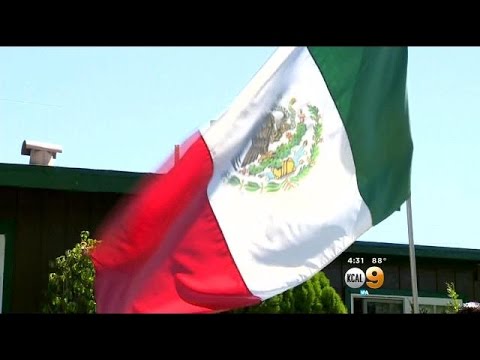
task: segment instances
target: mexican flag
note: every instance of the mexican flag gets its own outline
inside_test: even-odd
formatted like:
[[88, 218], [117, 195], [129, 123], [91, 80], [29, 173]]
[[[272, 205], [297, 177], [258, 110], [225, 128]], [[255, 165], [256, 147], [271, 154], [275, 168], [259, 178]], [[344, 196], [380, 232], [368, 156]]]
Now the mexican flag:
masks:
[[95, 293], [98, 313], [213, 313], [256, 304], [304, 282], [328, 265], [364, 233], [399, 209], [410, 193], [410, 175], [413, 147], [410, 132], [406, 88], [407, 48], [356, 47], [283, 47], [278, 49], [255, 75], [222, 116], [190, 138], [181, 146], [179, 160], [168, 172], [150, 176], [108, 219], [98, 234], [101, 243], [91, 254], [96, 272]]

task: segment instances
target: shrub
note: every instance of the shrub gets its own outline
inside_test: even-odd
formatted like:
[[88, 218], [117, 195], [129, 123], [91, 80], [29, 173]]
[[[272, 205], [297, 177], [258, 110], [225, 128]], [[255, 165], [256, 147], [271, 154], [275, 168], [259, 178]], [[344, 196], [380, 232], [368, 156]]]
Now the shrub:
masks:
[[49, 275], [45, 303], [42, 309], [43, 313], [95, 313], [96, 306], [93, 289], [94, 277], [94, 268], [87, 251], [94, 246], [98, 242], [96, 240], [89, 238], [89, 232], [85, 231], [80, 234], [81, 241], [72, 249], [66, 251], [65, 255], [57, 257], [54, 261], [49, 264], [52, 272]]
[[459, 296], [455, 289], [454, 283], [452, 282], [450, 283], [446, 283], [447, 289], [447, 293], [450, 300], [447, 306], [447, 312], [450, 313], [456, 313], [458, 312], [460, 308], [460, 304], [459, 299], [458, 301]]
[[447, 287], [447, 293], [450, 300], [448, 304], [448, 308], [447, 312], [450, 313], [459, 314], [480, 313], [480, 302], [472, 301], [465, 303], [461, 306], [459, 300], [459, 294], [456, 292], [455, 287], [453, 282], [450, 283], [446, 283]]
[[323, 272], [319, 272], [309, 280], [298, 286], [283, 293], [273, 297], [257, 305], [245, 308], [234, 310], [233, 313], [300, 313], [307, 314], [311, 313], [326, 314], [346, 314], [347, 310], [340, 297], [333, 287], [330, 286], [330, 281]]

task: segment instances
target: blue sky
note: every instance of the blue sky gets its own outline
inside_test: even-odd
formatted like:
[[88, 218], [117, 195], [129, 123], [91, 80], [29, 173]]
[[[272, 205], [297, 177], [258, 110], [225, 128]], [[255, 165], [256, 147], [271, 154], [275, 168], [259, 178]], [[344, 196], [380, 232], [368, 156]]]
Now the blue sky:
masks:
[[[56, 166], [108, 169], [144, 172], [153, 171], [173, 149], [174, 144], [179, 143], [195, 129], [220, 115], [276, 48], [269, 47], [47, 47], [2, 47], [0, 53], [0, 162], [27, 164], [28, 158], [19, 154], [23, 139], [55, 143], [63, 146], [64, 152], [57, 157]], [[409, 47], [408, 87], [412, 133], [415, 146], [412, 177], [412, 198], [415, 244], [480, 248], [480, 237], [471, 225], [476, 223], [478, 214], [480, 176], [478, 135], [480, 131], [480, 48], [463, 48]], [[360, 240], [402, 243], [408, 243], [405, 207], [362, 236]]]

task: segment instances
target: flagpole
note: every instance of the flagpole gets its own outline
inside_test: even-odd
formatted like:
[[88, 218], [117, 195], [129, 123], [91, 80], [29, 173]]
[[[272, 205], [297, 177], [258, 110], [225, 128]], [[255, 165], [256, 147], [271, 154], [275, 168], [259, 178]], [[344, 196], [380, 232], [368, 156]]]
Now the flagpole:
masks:
[[174, 166], [177, 165], [177, 164], [180, 159], [180, 145], [175, 145], [174, 150]]
[[418, 294], [416, 262], [415, 251], [413, 233], [412, 211], [411, 204], [411, 196], [406, 200], [407, 210], [407, 219], [408, 227], [409, 247], [410, 263], [411, 275], [412, 294], [413, 302], [413, 307], [414, 313], [418, 314], [419, 312]]

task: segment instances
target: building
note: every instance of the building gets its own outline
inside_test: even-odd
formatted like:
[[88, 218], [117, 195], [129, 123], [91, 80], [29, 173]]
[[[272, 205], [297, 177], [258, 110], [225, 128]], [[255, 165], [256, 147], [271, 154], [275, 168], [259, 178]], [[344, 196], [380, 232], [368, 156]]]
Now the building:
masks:
[[139, 178], [140, 174], [116, 171], [77, 169], [47, 166], [0, 164], [0, 235], [0, 250], [2, 250], [1, 242], [5, 242], [4, 254], [0, 254], [0, 265], [4, 264], [3, 279], [3, 312], [39, 312], [42, 301], [43, 291], [47, 285], [48, 267], [49, 261], [64, 253], [66, 249], [72, 248], [80, 239], [80, 231], [85, 230], [93, 231], [122, 194], [128, 193]]
[[[0, 301], [2, 312], [27, 313], [40, 311], [49, 271], [47, 263], [78, 243], [81, 230], [93, 231], [121, 196], [126, 196], [144, 174], [118, 171], [82, 169], [32, 165], [0, 164]], [[371, 243], [358, 241], [324, 270], [334, 287], [340, 294], [351, 312], [409, 312], [410, 272], [407, 246], [385, 243]], [[446, 282], [454, 282], [463, 302], [480, 299], [480, 250], [416, 246], [419, 292], [423, 309], [433, 312], [441, 312], [447, 303]], [[352, 267], [358, 267], [365, 271], [371, 266], [373, 258], [384, 273], [384, 283], [380, 289], [370, 289], [365, 286], [357, 289], [349, 288], [344, 281], [345, 273]]]
[[[411, 276], [408, 244], [376, 243], [358, 241], [328, 266], [324, 270], [332, 285], [340, 294], [350, 312], [355, 313], [410, 313], [412, 308]], [[462, 302], [467, 302], [480, 299], [480, 250], [416, 245], [415, 248], [420, 312], [437, 313], [444, 312], [449, 301], [446, 284], [453, 282]], [[357, 267], [367, 274], [367, 268], [375, 266], [380, 268], [384, 275], [384, 283], [379, 289], [372, 289], [365, 285], [357, 289], [348, 287], [345, 281], [345, 275], [350, 268]]]

